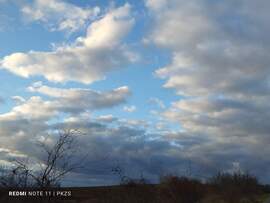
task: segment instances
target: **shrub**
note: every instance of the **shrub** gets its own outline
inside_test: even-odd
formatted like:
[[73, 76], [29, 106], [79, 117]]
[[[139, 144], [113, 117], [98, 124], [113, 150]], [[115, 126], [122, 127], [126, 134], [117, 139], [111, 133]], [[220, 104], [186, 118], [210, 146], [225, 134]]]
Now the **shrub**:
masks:
[[160, 185], [160, 193], [158, 193], [162, 196], [159, 198], [167, 200], [166, 202], [189, 203], [196, 203], [201, 199], [204, 194], [204, 189], [203, 185], [200, 181], [193, 179], [185, 177], [170, 176], [166, 176], [161, 178]]
[[256, 177], [248, 173], [245, 173], [237, 172], [232, 174], [230, 173], [219, 173], [213, 177], [209, 180], [208, 184], [212, 186], [217, 194], [221, 196], [226, 202], [233, 203], [238, 203], [245, 199], [244, 203], [245, 202], [252, 202], [254, 198], [254, 196], [258, 195], [261, 191], [261, 190], [260, 186]]

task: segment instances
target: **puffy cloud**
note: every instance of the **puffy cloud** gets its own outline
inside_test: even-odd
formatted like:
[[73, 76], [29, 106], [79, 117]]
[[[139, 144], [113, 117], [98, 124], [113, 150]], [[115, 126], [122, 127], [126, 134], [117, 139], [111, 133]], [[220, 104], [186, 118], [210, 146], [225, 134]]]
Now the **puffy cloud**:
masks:
[[[147, 40], [161, 47], [170, 50], [172, 54], [171, 63], [157, 70], [155, 74], [166, 81], [163, 87], [175, 89], [181, 99], [174, 104], [162, 114], [168, 119], [179, 122], [183, 132], [199, 140], [204, 139], [206, 140], [185, 149], [195, 161], [205, 160], [206, 166], [219, 165], [221, 170], [236, 162], [248, 170], [253, 168], [260, 176], [259, 169], [255, 170], [256, 166], [260, 168], [265, 163], [269, 163], [269, 159], [265, 159], [258, 164], [259, 157], [269, 157], [269, 150], [260, 151], [269, 141], [269, 136], [270, 129], [267, 123], [269, 119], [269, 94], [270, 90], [269, 81], [270, 76], [269, 61], [270, 48], [268, 36], [269, 28], [269, 13], [265, 8], [270, 5], [268, 1], [264, 0], [255, 3], [250, 1], [219, 1], [215, 2], [204, 0], [181, 1], [177, 0], [167, 1], [162, 1], [164, 4], [162, 8], [156, 9], [161, 2], [157, 0], [150, 0], [145, 2], [151, 12], [155, 25]], [[179, 139], [183, 137], [180, 133]]]
[[18, 105], [14, 107], [9, 113], [0, 114], [0, 120], [4, 122], [5, 121], [13, 121], [22, 120], [33, 121], [42, 123], [47, 121], [57, 116], [61, 113], [68, 113], [74, 115], [82, 115], [85, 113], [99, 109], [108, 108], [113, 107], [125, 102], [127, 97], [131, 94], [127, 86], [114, 89], [110, 91], [104, 92], [100, 92], [89, 89], [64, 89], [48, 87], [41, 84], [38, 85], [34, 84], [28, 88], [29, 91], [42, 94], [52, 98], [51, 100], [45, 100], [39, 96], [33, 96], [26, 100], [21, 97], [15, 96], [14, 99], [19, 101]]
[[[32, 96], [28, 100], [18, 96], [14, 96], [13, 99], [19, 103], [7, 113], [0, 114], [0, 130], [1, 134], [0, 139], [1, 143], [0, 147], [10, 151], [17, 151], [23, 156], [35, 159], [39, 159], [42, 155], [38, 147], [37, 142], [49, 132], [62, 129], [60, 125], [56, 125], [60, 120], [65, 122], [63, 128], [72, 128], [81, 129], [96, 128], [106, 123], [117, 121], [117, 119], [110, 116], [104, 116], [94, 119], [92, 117], [90, 112], [103, 108], [109, 108], [124, 103], [126, 99], [130, 94], [128, 87], [121, 87], [105, 92], [100, 92], [87, 89], [81, 89], [77, 88], [65, 89], [55, 88], [44, 86], [40, 81], [27, 88], [31, 93], [46, 95], [47, 100], [39, 96]], [[0, 153], [2, 161], [11, 161], [11, 158], [18, 158], [19, 156], [8, 158], [11, 157], [2, 155], [0, 149]], [[92, 126], [90, 120], [96, 121]], [[89, 149], [84, 149], [87, 154]]]
[[73, 4], [60, 0], [34, 0], [30, 5], [24, 5], [21, 9], [23, 15], [30, 21], [39, 21], [47, 24], [52, 31], [62, 31], [73, 32], [78, 30], [86, 25], [88, 21], [93, 20], [98, 15], [100, 11], [99, 7], [91, 8], [81, 8]]
[[80, 113], [87, 110], [95, 110], [99, 109], [112, 107], [120, 104], [125, 102], [127, 98], [131, 93], [127, 86], [120, 87], [106, 92], [101, 92], [88, 89], [75, 88], [67, 89], [54, 88], [41, 85], [43, 86], [31, 86], [27, 89], [32, 92], [40, 93], [47, 96], [51, 97], [56, 99], [51, 102], [55, 109], [58, 109], [59, 111], [73, 113]]
[[24, 103], [25, 101], [25, 99], [23, 97], [19, 96], [13, 96], [12, 99], [18, 104]]
[[28, 119], [33, 120], [31, 119], [38, 120], [46, 120], [50, 118], [56, 114], [56, 109], [51, 101], [43, 101], [42, 97], [34, 96], [17, 106], [13, 107], [13, 108], [10, 112], [3, 114], [0, 115], [0, 120], [7, 120]]
[[[269, 70], [267, 66], [269, 59], [267, 55], [269, 47], [267, 44], [257, 43], [266, 38], [262, 33], [268, 26], [267, 22], [255, 15], [252, 9], [253, 4], [240, 2], [235, 4], [231, 1], [211, 4], [207, 1], [195, 1], [173, 1], [167, 2], [168, 6], [160, 16], [157, 11], [156, 18], [157, 24], [150, 38], [155, 44], [172, 49], [173, 54], [172, 63], [165, 67], [158, 70], [157, 75], [163, 78], [169, 78], [164, 87], [176, 88], [179, 94], [188, 95], [224, 94], [266, 94], [269, 90], [268, 82]], [[266, 12], [263, 8], [265, 2], [261, 1], [257, 6], [263, 13]], [[261, 30], [261, 32], [250, 32], [253, 30]], [[211, 79], [208, 78], [211, 74]]]
[[89, 26], [85, 37], [79, 37], [73, 44], [64, 46], [57, 47], [54, 51], [48, 52], [31, 51], [27, 53], [14, 53], [3, 58], [0, 62], [2, 68], [6, 69], [15, 74], [26, 78], [32, 76], [40, 75], [51, 81], [57, 82], [74, 81], [85, 83], [91, 83], [97, 80], [104, 79], [104, 75], [108, 72], [121, 67], [136, 59], [135, 54], [128, 50], [127, 46], [121, 43], [123, 39], [128, 33], [134, 23], [134, 19], [131, 17], [129, 4], [125, 4], [124, 6], [111, 10], [105, 16], [100, 19], [95, 21]]

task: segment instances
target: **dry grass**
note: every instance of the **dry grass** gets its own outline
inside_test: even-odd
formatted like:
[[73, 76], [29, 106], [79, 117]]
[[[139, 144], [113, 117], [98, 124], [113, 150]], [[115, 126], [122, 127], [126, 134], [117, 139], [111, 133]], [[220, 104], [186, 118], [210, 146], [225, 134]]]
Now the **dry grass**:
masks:
[[80, 188], [64, 188], [67, 189], [72, 189], [73, 194], [71, 199], [57, 200], [49, 201], [45, 200], [41, 201], [36, 201], [38, 199], [22, 201], [22, 199], [17, 201], [6, 198], [3, 192], [0, 202], [25, 202], [29, 203], [34, 202], [41, 202], [88, 203], [262, 203], [267, 198], [264, 194], [265, 187], [261, 187], [255, 177], [247, 174], [234, 173], [236, 174], [219, 174], [210, 179], [207, 183], [203, 183], [198, 180], [185, 177], [169, 176], [162, 177], [159, 185], [153, 185], [133, 182], [118, 186], [104, 187]]

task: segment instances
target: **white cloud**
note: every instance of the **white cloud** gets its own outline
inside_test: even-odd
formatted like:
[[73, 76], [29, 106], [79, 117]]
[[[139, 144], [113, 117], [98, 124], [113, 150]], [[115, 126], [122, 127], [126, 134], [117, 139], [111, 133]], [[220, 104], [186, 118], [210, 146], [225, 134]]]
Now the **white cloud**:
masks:
[[[213, 117], [210, 119], [214, 126], [215, 121], [219, 123], [217, 130], [223, 125], [222, 120], [227, 116], [231, 115], [230, 119], [234, 120], [234, 116], [240, 117], [243, 116], [242, 122], [248, 113], [252, 117], [257, 117], [260, 110], [268, 108], [267, 97], [267, 92], [269, 92], [269, 78], [270, 72], [267, 64], [270, 62], [268, 55], [270, 48], [267, 44], [263, 45], [257, 42], [262, 39], [267, 41], [266, 32], [254, 32], [254, 30], [267, 30], [270, 24], [261, 17], [268, 15], [264, 8], [267, 1], [261, 1], [257, 6], [260, 11], [258, 16], [253, 11], [253, 3], [244, 3], [241, 1], [237, 4], [231, 1], [220, 3], [210, 4], [206, 1], [178, 1], [174, 0], [167, 3], [167, 7], [161, 12], [157, 11], [153, 14], [156, 24], [149, 38], [153, 42], [162, 47], [166, 47], [170, 49], [172, 53], [172, 60], [170, 64], [157, 70], [156, 74], [160, 77], [167, 80], [164, 87], [176, 89], [177, 94], [187, 96], [187, 99], [183, 98], [180, 102], [174, 104], [168, 114], [172, 115], [181, 115], [179, 121], [181, 125], [188, 126], [193, 122], [193, 127], [199, 126], [199, 117], [206, 128], [211, 123], [206, 123], [206, 118], [210, 116], [214, 107]], [[256, 23], [251, 22], [251, 16]], [[252, 125], [253, 119], [248, 126]]]
[[13, 96], [12, 99], [18, 104], [24, 103], [26, 101], [23, 97], [19, 96]]
[[29, 91], [39, 93], [57, 99], [52, 101], [54, 108], [60, 111], [70, 113], [79, 113], [83, 112], [87, 110], [93, 110], [105, 108], [109, 108], [120, 104], [125, 102], [127, 98], [131, 93], [127, 86], [120, 87], [106, 92], [101, 92], [88, 89], [75, 88], [67, 89], [54, 88], [46, 86], [42, 86], [36, 87], [32, 86], [28, 87]]
[[[154, 25], [147, 40], [161, 47], [171, 51], [172, 56], [170, 64], [156, 70], [156, 75], [166, 80], [164, 87], [175, 89], [178, 95], [182, 96], [180, 100], [174, 103], [163, 114], [166, 118], [179, 123], [184, 132], [195, 137], [200, 142], [191, 147], [186, 147], [186, 151], [195, 160], [205, 159], [209, 165], [219, 163], [219, 158], [232, 163], [232, 157], [243, 166], [253, 168], [259, 163], [250, 160], [250, 152], [255, 157], [265, 156], [269, 157], [270, 151], [262, 153], [259, 149], [269, 142], [268, 136], [270, 131], [268, 123], [270, 116], [268, 112], [269, 106], [269, 96], [270, 88], [269, 84], [270, 72], [269, 66], [270, 62], [270, 49], [268, 36], [270, 23], [266, 20], [270, 17], [266, 7], [270, 5], [268, 0], [256, 1], [256, 10], [254, 1], [223, 1], [213, 2], [197, 0], [188, 1], [180, 0], [166, 1], [166, 6], [161, 10], [154, 7], [159, 4], [158, 0], [148, 0], [146, 4], [154, 21]], [[205, 144], [201, 139], [207, 140]], [[181, 139], [181, 133], [178, 138]]]
[[95, 19], [100, 12], [100, 7], [88, 8], [81, 8], [73, 4], [60, 0], [34, 0], [31, 4], [23, 6], [21, 10], [24, 16], [30, 21], [39, 21], [46, 24], [51, 31], [61, 31], [74, 32], [84, 27], [89, 21]]
[[131, 17], [129, 4], [125, 4], [125, 5], [110, 11], [102, 18], [94, 22], [89, 26], [85, 37], [79, 37], [74, 44], [58, 47], [55, 50], [50, 52], [45, 52], [31, 51], [27, 53], [14, 53], [5, 57], [0, 61], [1, 67], [17, 75], [24, 77], [36, 76], [40, 75], [51, 81], [57, 82], [74, 81], [85, 83], [91, 83], [97, 80], [104, 79], [106, 73], [115, 69], [122, 67], [135, 60], [133, 54], [128, 50], [127, 46], [120, 43], [130, 30], [134, 23], [134, 19]]
[[123, 109], [126, 113], [127, 112], [131, 113], [135, 111], [136, 111], [136, 106], [132, 105], [133, 106], [124, 106]]
[[[237, 4], [232, 2], [210, 4], [205, 1], [173, 1], [168, 2], [168, 7], [162, 12], [156, 12], [155, 15], [156, 26], [150, 37], [152, 41], [160, 46], [170, 48], [173, 54], [172, 63], [156, 71], [156, 73], [159, 77], [168, 79], [164, 87], [174, 88], [182, 95], [192, 96], [221, 93], [230, 94], [248, 93], [255, 94], [264, 94], [268, 91], [267, 82], [267, 76], [270, 70], [265, 67], [270, 62], [267, 56], [269, 46], [257, 43], [262, 38], [266, 40], [266, 36], [262, 36], [264, 32], [254, 32], [254, 30], [266, 30], [269, 24], [258, 15], [255, 15], [252, 9], [253, 3], [246, 4], [241, 1]], [[263, 8], [266, 2], [262, 1], [257, 7], [262, 10], [261, 15], [265, 12]], [[256, 23], [252, 23], [250, 19], [252, 16]], [[256, 81], [262, 81], [257, 84]], [[210, 81], [209, 76], [212, 76]]]
[[42, 94], [50, 97], [53, 99], [45, 100], [39, 96], [34, 96], [26, 100], [22, 98], [17, 96], [12, 98], [19, 103], [9, 112], [4, 114], [0, 114], [0, 120], [18, 120], [23, 119], [39, 121], [47, 121], [53, 118], [55, 118], [61, 113], [68, 113], [74, 115], [82, 115], [85, 113], [99, 109], [110, 108], [118, 105], [125, 102], [127, 97], [131, 94], [127, 86], [120, 87], [106, 92], [100, 92], [89, 89], [64, 89], [54, 88], [41, 85], [43, 86], [34, 86], [28, 87], [29, 91]]
[[43, 101], [41, 97], [35, 96], [34, 96], [30, 98], [30, 99], [19, 105], [14, 107], [10, 112], [3, 114], [0, 115], [0, 120], [2, 119], [7, 120], [5, 119], [12, 120], [21, 119], [40, 120], [46, 120], [52, 117], [52, 116], [56, 115], [56, 110], [52, 102], [48, 101]]

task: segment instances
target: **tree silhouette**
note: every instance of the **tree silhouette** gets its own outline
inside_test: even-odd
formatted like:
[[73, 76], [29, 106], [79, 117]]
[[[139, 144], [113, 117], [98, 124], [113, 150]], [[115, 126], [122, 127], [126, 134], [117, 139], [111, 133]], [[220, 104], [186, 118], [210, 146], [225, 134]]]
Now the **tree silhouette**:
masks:
[[15, 160], [13, 169], [6, 171], [0, 178], [0, 183], [2, 187], [38, 187], [43, 188], [60, 186], [61, 180], [69, 173], [80, 167], [79, 162], [74, 160], [74, 155], [77, 149], [75, 139], [76, 135], [81, 133], [77, 130], [66, 130], [59, 132], [58, 138], [51, 146], [46, 142], [46, 138], [44, 141], [38, 143], [39, 147], [45, 152], [45, 159], [41, 161], [37, 164], [39, 166], [38, 169], [33, 169], [33, 165], [29, 163], [29, 160], [23, 161], [19, 160]]

